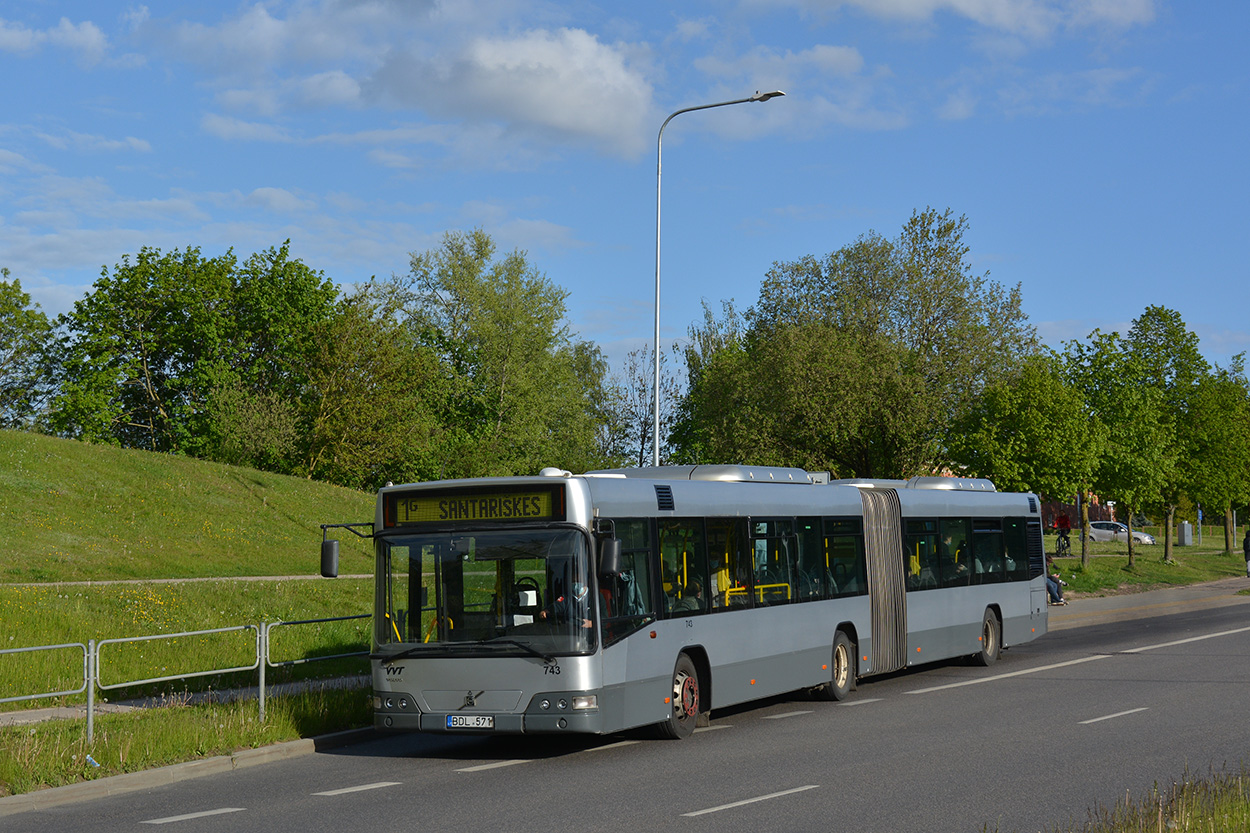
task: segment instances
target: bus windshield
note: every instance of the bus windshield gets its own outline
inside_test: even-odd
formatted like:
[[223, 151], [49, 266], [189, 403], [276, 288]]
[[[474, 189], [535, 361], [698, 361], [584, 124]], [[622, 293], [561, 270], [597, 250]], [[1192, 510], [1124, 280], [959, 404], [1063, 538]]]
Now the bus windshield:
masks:
[[583, 533], [564, 529], [508, 529], [492, 531], [421, 534], [381, 538], [378, 543], [378, 593], [375, 637], [378, 647], [403, 644], [405, 654], [453, 656], [515, 654], [542, 656], [591, 652], [595, 646], [595, 610], [588, 572], [588, 547]]

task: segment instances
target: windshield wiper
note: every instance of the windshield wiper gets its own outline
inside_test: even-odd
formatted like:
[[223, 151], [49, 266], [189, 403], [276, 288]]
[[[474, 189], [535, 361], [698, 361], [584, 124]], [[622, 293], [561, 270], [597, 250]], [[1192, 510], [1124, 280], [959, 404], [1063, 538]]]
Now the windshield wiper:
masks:
[[542, 659], [546, 662], [551, 663], [555, 661], [555, 656], [544, 653], [535, 648], [530, 645], [514, 639], [506, 638], [494, 638], [482, 644], [508, 644], [519, 648], [534, 656]]
[[370, 659], [389, 661], [395, 661], [426, 653], [433, 653], [448, 650], [460, 650], [473, 643], [443, 643], [432, 645], [422, 644], [406, 649], [395, 654], [374, 653], [370, 655]]
[[505, 638], [497, 638], [483, 642], [444, 643], [432, 645], [423, 644], [406, 649], [394, 654], [372, 654], [370, 658], [388, 662], [392, 662], [418, 655], [446, 652], [472, 652], [476, 646], [485, 645], [508, 645], [516, 647], [535, 657], [543, 659], [547, 664], [555, 661], [554, 655], [544, 653], [530, 645], [517, 640]]

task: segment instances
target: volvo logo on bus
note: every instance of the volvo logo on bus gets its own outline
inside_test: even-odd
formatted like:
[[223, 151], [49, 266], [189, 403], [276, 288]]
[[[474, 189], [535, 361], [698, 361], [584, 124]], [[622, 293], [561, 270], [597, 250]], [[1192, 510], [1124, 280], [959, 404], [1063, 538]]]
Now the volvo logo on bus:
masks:
[[485, 691], [480, 691], [475, 694], [471, 691], [467, 691], [465, 696], [463, 705], [460, 708], [473, 708], [477, 706], [476, 698], [482, 695]]

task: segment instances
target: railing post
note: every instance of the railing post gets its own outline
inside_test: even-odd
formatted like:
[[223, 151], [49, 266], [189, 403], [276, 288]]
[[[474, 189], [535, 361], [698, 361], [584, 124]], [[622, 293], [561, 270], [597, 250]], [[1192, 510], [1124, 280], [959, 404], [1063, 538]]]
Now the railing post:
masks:
[[87, 742], [89, 746], [94, 743], [94, 696], [97, 660], [96, 655], [95, 640], [93, 639], [88, 642], [86, 670], [87, 706]]
[[268, 623], [263, 622], [260, 625], [259, 638], [259, 722], [263, 724], [266, 718], [265, 707], [266, 666], [268, 661]]

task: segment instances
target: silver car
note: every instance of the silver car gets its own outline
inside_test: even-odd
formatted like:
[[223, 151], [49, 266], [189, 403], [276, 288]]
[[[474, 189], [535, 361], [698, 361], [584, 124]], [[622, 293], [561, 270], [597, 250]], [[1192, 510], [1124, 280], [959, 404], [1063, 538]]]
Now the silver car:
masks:
[[[1090, 539], [1096, 542], [1109, 542], [1113, 541], [1124, 542], [1128, 540], [1129, 528], [1122, 523], [1109, 521], [1092, 521], [1090, 525]], [[1134, 543], [1154, 545], [1156, 542], [1154, 537], [1138, 530], [1133, 530], [1132, 534]]]

